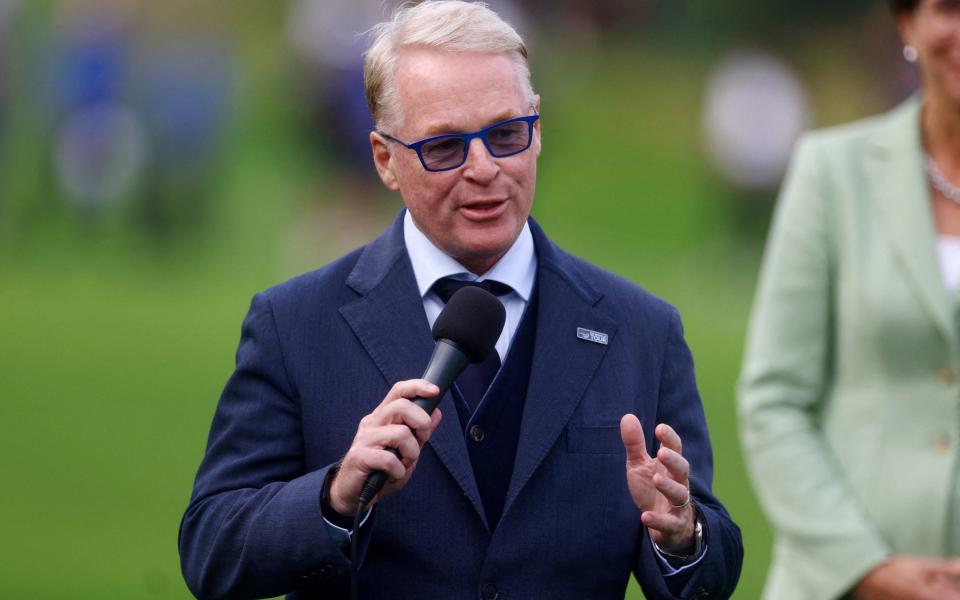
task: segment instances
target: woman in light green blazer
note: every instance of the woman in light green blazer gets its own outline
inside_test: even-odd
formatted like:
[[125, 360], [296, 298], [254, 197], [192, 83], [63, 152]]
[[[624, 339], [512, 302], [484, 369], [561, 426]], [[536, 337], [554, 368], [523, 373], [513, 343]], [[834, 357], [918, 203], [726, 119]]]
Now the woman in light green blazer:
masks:
[[923, 92], [886, 115], [807, 135], [798, 145], [776, 210], [752, 315], [738, 397], [742, 442], [757, 494], [775, 530], [775, 545], [764, 597], [777, 600], [960, 598], [960, 379], [960, 181], [960, 0], [894, 1], [907, 59], [920, 66]]

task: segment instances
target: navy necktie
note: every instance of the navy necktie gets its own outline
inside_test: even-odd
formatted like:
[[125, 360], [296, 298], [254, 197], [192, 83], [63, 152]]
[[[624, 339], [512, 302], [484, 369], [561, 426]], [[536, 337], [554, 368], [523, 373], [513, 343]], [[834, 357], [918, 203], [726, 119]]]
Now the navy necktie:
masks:
[[[498, 352], [494, 348], [482, 363], [471, 363], [456, 379], [457, 385], [471, 413], [475, 411], [499, 369], [501, 364]], [[466, 281], [445, 277], [434, 283], [433, 288], [445, 305], [457, 290], [468, 286], [479, 287], [499, 297], [510, 293], [513, 289], [508, 285], [494, 280], [476, 281]]]

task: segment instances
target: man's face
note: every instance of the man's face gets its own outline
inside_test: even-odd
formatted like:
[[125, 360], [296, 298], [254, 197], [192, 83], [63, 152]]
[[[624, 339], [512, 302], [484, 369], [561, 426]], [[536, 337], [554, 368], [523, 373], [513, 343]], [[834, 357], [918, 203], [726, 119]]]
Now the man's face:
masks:
[[[435, 245], [475, 273], [482, 274], [491, 268], [509, 249], [520, 233], [530, 212], [536, 183], [536, 161], [540, 151], [540, 128], [537, 120], [530, 149], [505, 158], [493, 158], [479, 138], [472, 139], [465, 164], [455, 169], [439, 172], [425, 171], [416, 152], [373, 133], [370, 138], [378, 171], [386, 186], [400, 193], [416, 225]], [[507, 54], [468, 52], [455, 53], [428, 49], [404, 49], [399, 56], [395, 74], [395, 82], [403, 117], [398, 130], [385, 132], [408, 143], [441, 134], [471, 132], [510, 118], [530, 115], [540, 108], [530, 105], [522, 92], [514, 65]]]

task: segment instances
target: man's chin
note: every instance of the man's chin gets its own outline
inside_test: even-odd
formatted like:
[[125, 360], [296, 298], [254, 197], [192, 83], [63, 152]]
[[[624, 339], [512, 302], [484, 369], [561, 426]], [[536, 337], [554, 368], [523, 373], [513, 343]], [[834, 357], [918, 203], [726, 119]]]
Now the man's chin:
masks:
[[472, 246], [468, 248], [463, 248], [455, 254], [451, 254], [459, 263], [466, 267], [473, 273], [477, 275], [482, 275], [495, 265], [506, 253], [512, 244], [512, 242], [504, 247], [502, 244], [494, 246]]

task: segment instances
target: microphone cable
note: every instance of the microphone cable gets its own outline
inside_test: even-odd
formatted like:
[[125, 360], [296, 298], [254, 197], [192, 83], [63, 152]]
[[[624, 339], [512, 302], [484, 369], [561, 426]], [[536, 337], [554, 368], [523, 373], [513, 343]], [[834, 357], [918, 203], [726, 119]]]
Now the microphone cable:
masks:
[[359, 569], [357, 561], [358, 557], [358, 547], [359, 529], [362, 515], [365, 514], [368, 503], [365, 499], [361, 498], [358, 504], [351, 536], [350, 552], [351, 572], [350, 596], [352, 600], [359, 600]]

